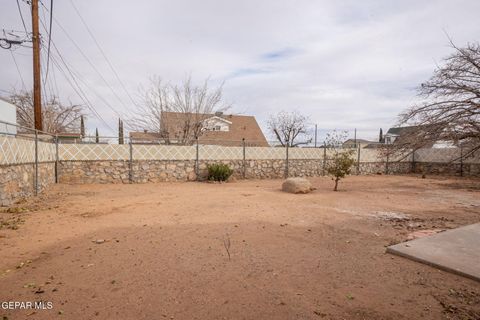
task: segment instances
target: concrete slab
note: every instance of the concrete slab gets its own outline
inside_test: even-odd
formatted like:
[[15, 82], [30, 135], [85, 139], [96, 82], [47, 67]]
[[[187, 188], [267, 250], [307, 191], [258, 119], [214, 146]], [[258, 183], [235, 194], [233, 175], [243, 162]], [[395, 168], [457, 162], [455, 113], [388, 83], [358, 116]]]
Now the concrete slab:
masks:
[[405, 242], [387, 247], [387, 253], [394, 254], [436, 267], [443, 270], [461, 275], [475, 280], [480, 281], [480, 223], [478, 223], [450, 230], [414, 240]]

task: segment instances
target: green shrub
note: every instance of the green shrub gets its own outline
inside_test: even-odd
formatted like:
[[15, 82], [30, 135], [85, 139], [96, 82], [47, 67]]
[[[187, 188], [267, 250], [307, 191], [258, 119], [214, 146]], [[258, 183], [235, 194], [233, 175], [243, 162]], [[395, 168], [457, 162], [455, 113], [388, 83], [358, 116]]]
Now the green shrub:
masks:
[[215, 181], [226, 181], [233, 173], [233, 171], [228, 165], [224, 164], [211, 164], [213, 165], [208, 165], [208, 180]]

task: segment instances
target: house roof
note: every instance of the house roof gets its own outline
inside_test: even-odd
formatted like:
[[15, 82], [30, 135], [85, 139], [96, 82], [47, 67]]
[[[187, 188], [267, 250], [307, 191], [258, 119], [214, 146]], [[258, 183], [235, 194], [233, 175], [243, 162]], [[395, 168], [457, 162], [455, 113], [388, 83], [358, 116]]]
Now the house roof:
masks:
[[62, 132], [64, 133], [60, 133], [56, 134], [59, 138], [78, 138], [82, 137], [81, 133], [72, 133]]
[[345, 144], [353, 144], [358, 143], [356, 144], [360, 143], [364, 144], [365, 143], [373, 143], [373, 141], [371, 141], [364, 139], [349, 139], [342, 143]]
[[383, 144], [385, 143], [376, 142], [372, 142], [368, 144], [365, 147], [365, 149], [374, 149], [379, 148], [385, 145]]
[[[199, 138], [199, 142], [205, 144], [211, 144], [237, 146], [242, 146], [242, 139], [244, 139], [248, 145], [263, 146], [268, 146], [268, 143], [254, 116], [238, 115], [226, 115], [216, 113], [218, 114], [209, 114], [193, 115], [194, 119], [197, 118], [197, 121], [202, 121], [213, 118], [218, 117], [230, 123], [228, 131], [205, 131]], [[162, 112], [162, 119], [168, 119], [168, 126], [165, 126], [169, 137], [173, 139], [178, 135], [178, 131], [180, 131], [187, 117], [192, 117], [192, 114], [179, 113], [173, 112]]]
[[408, 133], [418, 129], [420, 127], [418, 126], [407, 126], [403, 127], [393, 127], [388, 130], [386, 134], [399, 136], [405, 133]]
[[160, 133], [152, 132], [130, 132], [129, 135], [130, 139], [135, 143], [158, 143], [160, 142], [162, 138]]

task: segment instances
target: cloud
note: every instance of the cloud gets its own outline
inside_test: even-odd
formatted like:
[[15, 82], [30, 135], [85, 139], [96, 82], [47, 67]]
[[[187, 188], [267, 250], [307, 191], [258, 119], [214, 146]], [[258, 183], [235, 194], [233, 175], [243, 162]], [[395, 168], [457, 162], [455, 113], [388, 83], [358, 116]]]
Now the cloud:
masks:
[[[254, 114], [263, 127], [270, 114], [283, 110], [297, 110], [310, 116], [312, 125], [316, 123], [324, 131], [335, 128], [352, 130], [357, 127], [360, 138], [376, 138], [380, 127], [387, 128], [395, 123], [396, 115], [415, 101], [415, 87], [430, 76], [437, 63], [451, 52], [444, 30], [460, 45], [480, 39], [480, 27], [475, 14], [480, 11], [480, 2], [474, 0], [400, 1], [349, 0], [338, 2], [305, 0], [223, 1], [219, 0], [191, 1], [186, 0], [166, 1], [146, 0], [130, 2], [84, 0], [75, 3], [130, 93], [137, 99], [138, 86], [148, 83], [149, 76], [156, 74], [166, 81], [177, 83], [189, 74], [199, 83], [209, 76], [213, 85], [224, 83], [224, 97], [235, 105], [232, 111]], [[133, 107], [127, 95], [81, 23], [68, 1], [56, 3], [55, 16], [110, 84], [106, 85], [85, 60], [61, 29], [54, 25], [53, 39], [64, 57], [88, 86], [83, 88], [97, 110], [115, 128], [116, 114], [93, 92], [92, 88], [121, 113], [128, 113]], [[0, 76], [0, 89], [9, 90], [12, 85], [20, 85], [20, 80], [9, 52], [1, 49], [2, 72]], [[22, 28], [15, 3], [4, 4], [0, 17], [3, 24], [17, 30]], [[31, 58], [29, 49], [21, 48], [14, 53], [27, 85], [31, 85]], [[64, 78], [61, 71], [54, 68], [60, 95], [77, 103], [81, 101]], [[98, 125], [107, 133], [99, 121], [91, 117], [87, 124], [91, 131]], [[26, 16], [29, 9], [22, 3]]]
[[261, 60], [269, 61], [273, 61], [290, 57], [297, 53], [297, 50], [296, 50], [292, 48], [284, 48], [279, 50], [273, 51], [271, 51], [261, 55]]

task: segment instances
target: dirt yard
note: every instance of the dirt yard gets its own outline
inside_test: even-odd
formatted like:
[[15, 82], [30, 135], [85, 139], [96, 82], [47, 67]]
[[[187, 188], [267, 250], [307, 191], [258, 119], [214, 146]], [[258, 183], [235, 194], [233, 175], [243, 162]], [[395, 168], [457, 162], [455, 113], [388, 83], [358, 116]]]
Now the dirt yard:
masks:
[[2, 319], [406, 319], [480, 319], [480, 283], [385, 253], [385, 246], [406, 240], [411, 232], [424, 229], [447, 229], [480, 221], [480, 180], [382, 176], [348, 177], [340, 183], [340, 192], [332, 192], [333, 182], [327, 178], [311, 179], [317, 190], [308, 195], [293, 195], [280, 192], [281, 180], [246, 181], [224, 184], [194, 183], [169, 183], [134, 185], [57, 185], [36, 199], [21, 203], [0, 214], [0, 301], [49, 301], [54, 304], [51, 310], [0, 310]]

